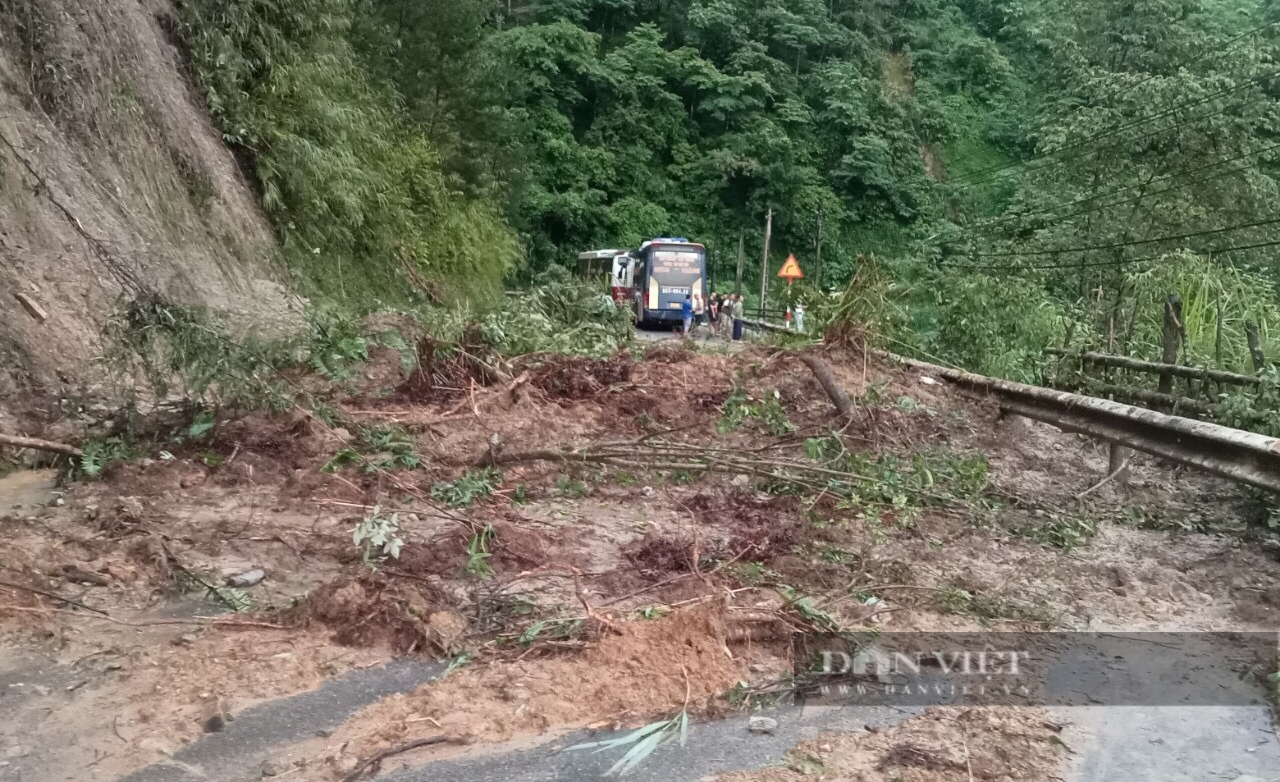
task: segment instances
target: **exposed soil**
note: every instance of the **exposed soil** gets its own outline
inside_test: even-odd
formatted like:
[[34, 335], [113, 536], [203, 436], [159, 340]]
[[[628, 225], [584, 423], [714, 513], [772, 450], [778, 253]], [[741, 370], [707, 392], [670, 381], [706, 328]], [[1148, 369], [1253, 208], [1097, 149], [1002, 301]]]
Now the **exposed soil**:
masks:
[[[12, 24], [0, 42], [0, 138], [0, 165], [7, 174], [0, 183], [0, 211], [3, 215], [0, 315], [0, 424], [4, 431], [56, 439], [81, 430], [74, 408], [84, 402], [120, 402], [124, 384], [104, 383], [101, 334], [121, 296], [135, 296], [143, 286], [182, 304], [207, 306], [227, 316], [236, 329], [279, 335], [301, 327], [303, 304], [286, 289], [273, 235], [245, 178], [211, 122], [203, 100], [186, 78], [182, 57], [168, 31], [181, 29], [169, 0], [109, 4], [87, 0], [44, 0], [5, 6]], [[39, 309], [33, 315], [13, 294], [21, 293]]]
[[628, 354], [622, 353], [610, 360], [596, 360], [585, 358], [562, 358], [546, 362], [532, 371], [530, 383], [554, 399], [569, 400], [580, 400], [592, 398], [609, 388], [631, 379], [635, 363]]
[[341, 579], [323, 586], [311, 593], [292, 610], [285, 613], [287, 622], [308, 625], [316, 624], [329, 629], [335, 642], [348, 647], [384, 649], [406, 654], [417, 652], [450, 654], [467, 631], [466, 620], [454, 613], [438, 609], [447, 602], [440, 590], [426, 584], [379, 576], [375, 573], [359, 577], [353, 580]]
[[1061, 728], [1048, 721], [1045, 711], [1032, 708], [1011, 709], [990, 707], [969, 709], [935, 708], [895, 726], [874, 732], [826, 734], [813, 741], [799, 743], [780, 767], [757, 772], [732, 774], [716, 777], [716, 782], [796, 782], [817, 777], [827, 782], [971, 782], [981, 780], [1008, 782], [1040, 782], [1055, 778], [1067, 759], [1066, 745], [1057, 737]]
[[408, 695], [392, 697], [356, 715], [328, 742], [331, 750], [321, 763], [337, 778], [350, 769], [353, 759], [366, 757], [384, 746], [401, 744], [424, 736], [445, 735], [452, 743], [499, 742], [518, 736], [563, 732], [571, 728], [631, 726], [685, 709], [698, 715], [717, 707], [717, 699], [745, 675], [746, 667], [727, 653], [725, 616], [721, 610], [704, 608], [680, 612], [662, 620], [621, 624], [616, 631], [602, 628], [599, 639], [579, 654], [531, 661], [517, 660], [461, 669]]
[[[48, 778], [112, 779], [199, 735], [199, 705], [215, 694], [235, 707], [312, 687], [340, 670], [402, 655], [472, 659], [441, 682], [369, 708], [311, 754], [335, 778], [383, 746], [443, 731], [451, 744], [407, 757], [408, 762], [455, 752], [461, 745], [549, 735], [576, 727], [633, 725], [673, 715], [685, 702], [686, 672], [690, 710], [709, 715], [727, 707], [722, 694], [740, 680], [760, 686], [788, 672], [786, 634], [814, 619], [795, 610], [794, 598], [845, 626], [891, 629], [1263, 629], [1280, 624], [1280, 568], [1271, 539], [1246, 523], [1257, 509], [1238, 488], [1139, 457], [1130, 480], [1075, 499], [1106, 471], [1106, 450], [1039, 424], [999, 419], [994, 405], [958, 394], [919, 372], [899, 372], [837, 349], [827, 353], [837, 378], [858, 404], [837, 445], [875, 476], [862, 503], [817, 490], [792, 491], [768, 478], [773, 465], [809, 459], [808, 438], [833, 446], [833, 406], [802, 364], [752, 347], [733, 357], [663, 346], [639, 360], [556, 359], [503, 368], [505, 378], [487, 385], [469, 368], [466, 391], [396, 399], [334, 398], [341, 426], [299, 413], [253, 416], [221, 424], [205, 442], [155, 443], [148, 457], [110, 466], [101, 480], [58, 487], [23, 475], [0, 483], [0, 583], [0, 632], [22, 660], [46, 660], [65, 676], [79, 675], [84, 655], [123, 654], [129, 668], [84, 670], [86, 707], [69, 710], [70, 697], [20, 706], [49, 712], [39, 723], [47, 735], [74, 735], [73, 752], [36, 758]], [[966, 725], [975, 778], [1032, 778], [1058, 755], [1025, 712], [978, 712], [968, 723], [954, 715], [915, 723], [902, 751], [878, 736], [831, 738], [824, 765], [851, 779], [968, 780], [956, 766], [954, 730]], [[28, 589], [73, 600], [130, 622], [226, 612], [226, 596], [208, 593], [232, 575], [264, 570], [263, 583], [239, 591], [252, 601], [250, 620], [288, 629], [164, 625], [133, 628], [96, 619]], [[522, 451], [578, 449], [615, 442], [631, 456], [616, 464], [537, 461], [504, 464], [468, 507], [446, 508], [431, 493], [446, 481], [476, 482], [478, 460]], [[756, 458], [760, 474], [692, 471], [635, 460], [654, 441]], [[403, 545], [399, 558], [363, 557], [351, 533], [375, 508], [396, 520]], [[367, 467], [389, 456], [360, 433], [397, 426], [420, 461], [416, 469]], [[984, 465], [973, 502], [942, 499], [961, 463]], [[378, 388], [402, 386], [409, 378], [389, 353], [364, 374]], [[1001, 730], [1024, 741], [1028, 766], [990, 755]], [[0, 739], [31, 745], [31, 725], [19, 719]], [[922, 494], [911, 481], [917, 458], [936, 472]], [[365, 460], [321, 471], [346, 447]], [[729, 418], [729, 398], [749, 412]]]

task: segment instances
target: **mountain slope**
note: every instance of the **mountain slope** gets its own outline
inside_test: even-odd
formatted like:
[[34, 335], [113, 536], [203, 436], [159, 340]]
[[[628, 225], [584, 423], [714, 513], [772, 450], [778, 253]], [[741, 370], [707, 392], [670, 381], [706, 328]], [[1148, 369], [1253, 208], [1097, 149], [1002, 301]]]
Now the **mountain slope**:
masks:
[[167, 0], [0, 0], [0, 291], [0, 428], [13, 429], [3, 410], [29, 424], [45, 417], [57, 395], [78, 393], [100, 379], [101, 371], [91, 360], [101, 353], [100, 332], [120, 297], [153, 291], [175, 302], [212, 307], [230, 314], [238, 326], [280, 329], [296, 318], [299, 306], [286, 289], [275, 240], [233, 158], [209, 122], [203, 103], [184, 77], [179, 53], [165, 32], [177, 23]]

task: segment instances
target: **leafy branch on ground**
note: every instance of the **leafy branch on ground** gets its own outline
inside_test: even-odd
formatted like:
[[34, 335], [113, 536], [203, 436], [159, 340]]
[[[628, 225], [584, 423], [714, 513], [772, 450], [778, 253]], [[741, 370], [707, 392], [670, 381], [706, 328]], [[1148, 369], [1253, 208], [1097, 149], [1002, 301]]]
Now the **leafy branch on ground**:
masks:
[[431, 490], [432, 498], [452, 508], [462, 508], [469, 507], [478, 501], [490, 497], [495, 493], [503, 478], [502, 473], [492, 467], [467, 472], [455, 481], [435, 483]]
[[689, 716], [687, 710], [683, 710], [678, 714], [670, 719], [654, 722], [619, 737], [602, 741], [579, 744], [566, 748], [570, 751], [592, 749], [598, 752], [602, 752], [623, 747], [631, 748], [605, 772], [605, 776], [621, 776], [633, 770], [647, 759], [656, 749], [664, 744], [677, 740], [682, 747], [686, 744], [690, 727]]

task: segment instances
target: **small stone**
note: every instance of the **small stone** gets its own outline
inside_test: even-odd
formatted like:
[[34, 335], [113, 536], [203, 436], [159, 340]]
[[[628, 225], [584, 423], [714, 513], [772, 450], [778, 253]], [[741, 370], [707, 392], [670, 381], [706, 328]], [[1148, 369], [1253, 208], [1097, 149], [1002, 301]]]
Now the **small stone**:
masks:
[[260, 569], [253, 569], [228, 578], [226, 582], [227, 586], [235, 588], [247, 588], [255, 586], [261, 583], [265, 578], [265, 572]]
[[21, 758], [29, 754], [29, 750], [25, 747], [21, 745], [15, 745], [8, 748], [5, 753], [5, 757], [9, 759], [16, 759]]
[[208, 697], [202, 706], [200, 720], [204, 733], [213, 733], [223, 731], [232, 718], [223, 699], [215, 697]]
[[750, 476], [746, 474], [737, 474], [731, 481], [731, 485], [737, 487], [744, 487], [750, 484]]
[[772, 718], [760, 716], [753, 716], [749, 718], [748, 726], [748, 730], [753, 733], [772, 734], [778, 728], [778, 721]]
[[140, 499], [136, 497], [128, 496], [119, 498], [116, 503], [116, 509], [118, 514], [122, 520], [130, 522], [140, 521], [145, 511], [144, 505]]
[[870, 733], [875, 734], [880, 732], [880, 728], [869, 724], [863, 726], [865, 730]]
[[762, 663], [753, 663], [749, 666], [749, 670], [753, 673], [763, 673], [769, 670], [768, 666]]
[[653, 497], [656, 491], [650, 486], [645, 486], [641, 489], [641, 493], [645, 498]]
[[32, 687], [38, 695], [42, 696], [48, 696], [51, 691], [48, 687], [40, 685], [36, 685]]
[[272, 777], [277, 776], [283, 773], [285, 769], [282, 765], [269, 760], [263, 763], [261, 771], [263, 776]]
[[317, 731], [315, 735], [320, 738], [328, 738], [332, 736], [334, 731], [330, 729], [322, 729]]

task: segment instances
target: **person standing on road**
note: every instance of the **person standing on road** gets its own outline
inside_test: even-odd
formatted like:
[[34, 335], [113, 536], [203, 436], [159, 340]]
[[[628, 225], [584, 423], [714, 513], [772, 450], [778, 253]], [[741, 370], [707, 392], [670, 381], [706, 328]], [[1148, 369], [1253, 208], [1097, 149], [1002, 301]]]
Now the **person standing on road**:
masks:
[[683, 336], [687, 337], [690, 331], [692, 325], [693, 307], [691, 296], [687, 293], [685, 299], [681, 304], [681, 308], [683, 327]]
[[694, 313], [694, 328], [696, 329], [704, 324], [705, 320], [706, 306], [705, 301], [701, 294], [696, 294], [693, 299]]
[[734, 341], [738, 341], [742, 340], [744, 323], [743, 319], [744, 315], [744, 304], [742, 294], [736, 294], [733, 304], [733, 325], [732, 337]]

